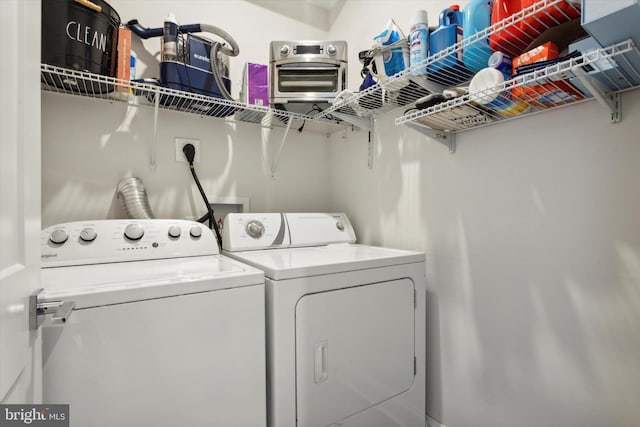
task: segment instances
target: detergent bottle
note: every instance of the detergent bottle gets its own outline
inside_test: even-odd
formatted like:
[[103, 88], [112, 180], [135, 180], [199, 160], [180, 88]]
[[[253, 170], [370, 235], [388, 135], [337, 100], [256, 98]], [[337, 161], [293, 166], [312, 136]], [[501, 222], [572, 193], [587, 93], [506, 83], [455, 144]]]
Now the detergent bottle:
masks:
[[410, 29], [409, 43], [410, 53], [410, 64], [413, 69], [411, 74], [418, 75], [423, 75], [427, 73], [426, 65], [415, 68], [413, 67], [418, 64], [425, 61], [429, 53], [429, 39], [428, 16], [427, 12], [424, 10], [418, 10], [414, 16], [413, 24]]
[[[461, 41], [463, 37], [463, 15], [458, 5], [453, 5], [442, 11], [439, 18], [439, 25], [437, 29], [431, 33], [429, 38], [430, 56], [434, 56], [439, 52], [443, 51]], [[444, 84], [456, 84], [466, 80], [468, 73], [465, 69], [462, 62], [463, 54], [462, 50], [458, 50], [433, 63], [429, 67], [429, 78]]]
[[[510, 56], [515, 57], [521, 54], [533, 40], [537, 34], [531, 35], [521, 29], [521, 22], [516, 22], [500, 26], [500, 29], [492, 33], [489, 38], [490, 46], [493, 51], [500, 51]], [[522, 10], [522, 0], [494, 0], [494, 6], [492, 11], [491, 22], [492, 25], [499, 23]]]
[[[472, 0], [463, 10], [464, 21], [463, 30], [463, 34], [464, 40], [479, 32], [484, 30], [491, 25], [491, 17], [494, 1], [492, 0]], [[473, 72], [477, 72], [487, 67], [488, 60], [492, 53], [489, 43], [488, 37], [480, 39], [464, 48], [463, 55], [463, 62], [466, 68]]]
[[[581, 11], [580, 1], [570, 0], [565, 0], [555, 4], [541, 9], [533, 13], [526, 13], [527, 16], [521, 24], [522, 31], [532, 31], [534, 35], [541, 33], [548, 28], [555, 26], [561, 23], [581, 16], [580, 9]], [[521, 7], [524, 9], [531, 7], [539, 0], [521, 0]]]
[[373, 50], [379, 52], [374, 59], [376, 67], [377, 73], [376, 77], [381, 78], [390, 77], [402, 71], [409, 66], [409, 56], [408, 39], [393, 20], [394, 19], [390, 19], [385, 30], [374, 38]]

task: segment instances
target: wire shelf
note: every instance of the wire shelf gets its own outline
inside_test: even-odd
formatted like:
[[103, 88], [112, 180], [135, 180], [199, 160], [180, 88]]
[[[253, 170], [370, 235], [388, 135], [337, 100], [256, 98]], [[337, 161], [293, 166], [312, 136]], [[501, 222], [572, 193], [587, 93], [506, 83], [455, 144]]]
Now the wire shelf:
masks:
[[500, 51], [511, 56], [516, 56], [525, 51], [538, 35], [550, 28], [580, 17], [580, 6], [576, 3], [570, 3], [565, 0], [540, 0], [499, 22], [437, 53], [391, 77], [383, 79], [376, 84], [360, 92], [351, 94], [339, 100], [330, 108], [316, 115], [316, 118], [326, 117], [335, 111], [344, 111], [348, 106], [352, 113], [361, 116], [372, 117], [407, 107], [426, 96], [433, 93], [442, 93], [444, 89], [463, 86], [471, 80], [476, 73], [465, 66], [470, 63], [477, 70], [486, 67], [487, 52]]
[[290, 127], [316, 133], [329, 134], [345, 128], [348, 124], [329, 116], [316, 119], [299, 113], [273, 109], [265, 106], [251, 105], [229, 100], [189, 92], [181, 91], [157, 85], [113, 78], [96, 74], [41, 63], [41, 88], [46, 91], [114, 101], [126, 102], [131, 105], [155, 107], [199, 115], [199, 116], [220, 118], [229, 121], [255, 123], [265, 127]]
[[[410, 111], [395, 120], [396, 125], [413, 122], [431, 129], [441, 131], [460, 131], [491, 124], [529, 114], [567, 105], [586, 100], [603, 93], [608, 95], [640, 86], [640, 52], [631, 39], [608, 47], [587, 52], [582, 55], [518, 76], [492, 88], [460, 96], [424, 109]], [[513, 109], [493, 109], [487, 107], [482, 103], [499, 96], [508, 99]]]

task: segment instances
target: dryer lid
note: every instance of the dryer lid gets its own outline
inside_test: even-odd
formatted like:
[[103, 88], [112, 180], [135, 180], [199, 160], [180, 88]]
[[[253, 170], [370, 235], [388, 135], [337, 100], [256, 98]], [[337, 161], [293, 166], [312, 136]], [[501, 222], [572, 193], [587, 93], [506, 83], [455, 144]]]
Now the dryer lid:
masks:
[[364, 245], [354, 244], [331, 244], [333, 245], [238, 252], [225, 252], [225, 254], [245, 263], [264, 271], [266, 277], [275, 280], [281, 280], [321, 275], [390, 266], [421, 262], [426, 261], [423, 253]]

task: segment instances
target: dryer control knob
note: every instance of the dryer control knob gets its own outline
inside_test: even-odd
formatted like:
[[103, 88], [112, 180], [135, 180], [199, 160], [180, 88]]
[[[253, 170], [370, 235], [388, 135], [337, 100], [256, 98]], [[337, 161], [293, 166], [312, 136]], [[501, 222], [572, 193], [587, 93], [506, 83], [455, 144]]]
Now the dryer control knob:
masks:
[[173, 225], [175, 226], [171, 226], [168, 230], [168, 233], [169, 237], [174, 238], [179, 238], [181, 234], [181, 230], [180, 227]]
[[255, 220], [251, 220], [246, 224], [245, 229], [248, 235], [253, 238], [257, 239], [261, 238], [264, 234], [265, 229], [263, 224], [259, 221]]
[[66, 231], [62, 229], [57, 229], [52, 232], [49, 237], [50, 241], [55, 244], [62, 244], [66, 242], [68, 238], [68, 235]]
[[140, 240], [144, 235], [144, 229], [138, 224], [131, 224], [127, 225], [124, 232], [124, 236], [129, 239], [132, 240]]
[[197, 226], [193, 226], [190, 230], [190, 235], [194, 238], [200, 238], [202, 234], [202, 230], [201, 228]]
[[344, 231], [345, 229], [344, 223], [343, 223], [340, 221], [339, 220], [336, 224], [337, 229], [341, 231]]
[[332, 56], [336, 55], [337, 51], [336, 47], [333, 45], [329, 45], [327, 48], [327, 53], [331, 56]]
[[290, 47], [287, 45], [285, 45], [280, 48], [280, 55], [283, 56], [288, 56], [290, 52]]
[[80, 239], [85, 242], [91, 242], [96, 239], [97, 235], [96, 231], [92, 228], [87, 227], [89, 228], [84, 228], [80, 233]]

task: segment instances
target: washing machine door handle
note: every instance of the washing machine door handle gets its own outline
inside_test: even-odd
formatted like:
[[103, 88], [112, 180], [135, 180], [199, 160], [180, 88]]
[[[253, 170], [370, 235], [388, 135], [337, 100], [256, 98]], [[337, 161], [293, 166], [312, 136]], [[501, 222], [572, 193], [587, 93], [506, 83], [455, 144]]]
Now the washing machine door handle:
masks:
[[42, 287], [30, 295], [29, 302], [30, 324], [30, 329], [35, 330], [41, 325], [46, 315], [52, 315], [52, 320], [56, 322], [65, 323], [69, 319], [76, 304], [74, 301], [47, 301], [45, 302], [39, 301], [39, 294], [43, 291]]

